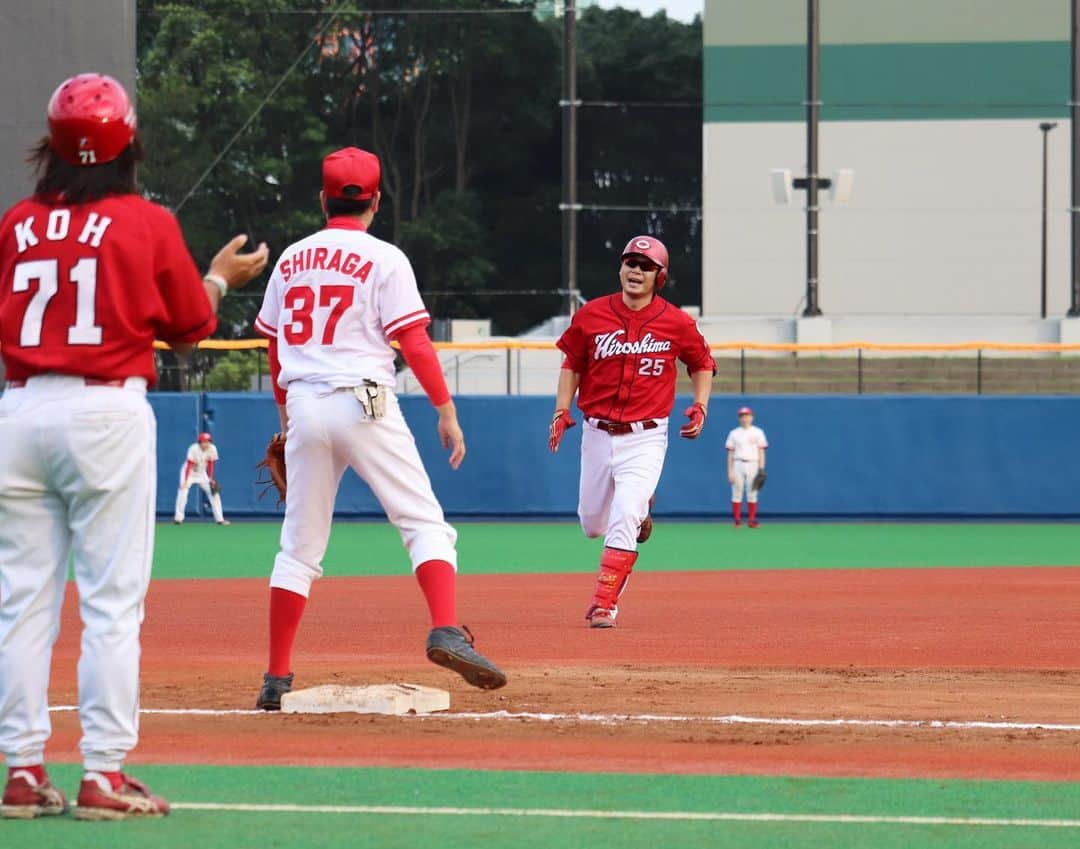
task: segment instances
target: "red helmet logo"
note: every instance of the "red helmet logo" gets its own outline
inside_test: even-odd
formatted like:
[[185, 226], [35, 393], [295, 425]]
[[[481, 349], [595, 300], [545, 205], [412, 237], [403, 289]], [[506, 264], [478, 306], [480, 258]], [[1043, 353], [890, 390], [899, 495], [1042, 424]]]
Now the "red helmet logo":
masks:
[[631, 254], [638, 254], [646, 257], [659, 267], [656, 282], [656, 289], [662, 288], [667, 278], [669, 257], [667, 249], [659, 240], [647, 235], [640, 235], [633, 238], [628, 242], [621, 255], [623, 258]]
[[89, 166], [107, 163], [117, 158], [132, 141], [136, 128], [136, 118], [133, 106], [123, 86], [113, 78], [102, 74], [80, 74], [65, 81], [56, 90], [50, 99], [47, 110], [51, 147], [64, 161], [77, 166]]

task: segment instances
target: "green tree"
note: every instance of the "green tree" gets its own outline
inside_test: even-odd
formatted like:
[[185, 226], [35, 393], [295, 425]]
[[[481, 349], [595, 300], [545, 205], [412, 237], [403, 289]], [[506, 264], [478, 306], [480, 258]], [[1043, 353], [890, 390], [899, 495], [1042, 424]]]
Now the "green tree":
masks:
[[702, 30], [700, 16], [689, 24], [670, 19], [662, 11], [648, 18], [635, 11], [589, 7], [582, 16], [579, 25], [580, 96], [587, 101], [610, 101], [637, 104], [618, 107], [582, 108], [579, 123], [579, 193], [582, 204], [654, 207], [653, 212], [598, 212], [579, 215], [580, 287], [588, 297], [611, 289], [615, 282], [616, 256], [630, 236], [646, 231], [664, 240], [671, 254], [671, 286], [665, 294], [684, 304], [701, 304], [701, 213], [667, 211], [674, 207], [699, 207], [701, 203], [702, 139]]
[[[421, 0], [431, 10], [488, 7], [499, 14], [426, 15], [395, 13], [402, 0], [377, 0], [331, 18], [331, 2], [317, 0], [300, 10], [293, 0], [139, 0], [137, 71], [140, 125], [150, 154], [140, 178], [150, 197], [176, 209], [193, 254], [203, 267], [226, 238], [239, 231], [270, 244], [272, 261], [290, 244], [323, 224], [317, 199], [322, 157], [333, 148], [354, 144], [378, 152], [383, 165], [382, 201], [371, 232], [402, 245], [414, 260], [421, 288], [463, 293], [434, 304], [438, 317], [472, 314], [493, 316], [497, 332], [519, 332], [556, 311], [558, 298], [493, 299], [483, 294], [490, 289], [550, 290], [562, 287], [559, 212], [561, 169], [561, 21], [542, 22], [510, 0]], [[700, 204], [701, 110], [629, 109], [581, 110], [581, 200], [599, 204], [691, 205]], [[647, 19], [635, 12], [590, 8], [580, 19], [581, 94], [588, 99], [697, 100], [701, 97], [701, 28], [656, 16]], [[614, 254], [631, 233], [646, 229], [664, 238], [672, 251], [673, 278], [684, 299], [699, 286], [700, 224], [697, 216], [635, 213], [580, 216], [580, 280], [587, 295], [611, 290]], [[249, 337], [263, 287], [259, 282], [223, 301], [219, 337]]]
[[265, 353], [257, 348], [252, 350], [233, 350], [222, 352], [215, 352], [211, 357], [212, 366], [199, 387], [209, 391], [243, 391], [250, 390], [259, 372], [267, 373], [267, 366], [265, 362]]

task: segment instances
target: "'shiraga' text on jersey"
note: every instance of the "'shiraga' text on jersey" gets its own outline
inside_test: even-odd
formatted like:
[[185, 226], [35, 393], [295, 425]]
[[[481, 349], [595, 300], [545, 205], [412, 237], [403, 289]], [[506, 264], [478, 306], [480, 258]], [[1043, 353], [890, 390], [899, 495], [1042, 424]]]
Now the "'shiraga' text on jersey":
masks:
[[354, 218], [330, 218], [327, 227], [291, 245], [281, 254], [268, 282], [262, 306], [254, 326], [264, 336], [276, 338], [281, 370], [278, 382], [283, 389], [296, 380], [340, 386], [356, 386], [366, 379], [391, 387], [395, 385], [394, 351], [389, 341], [405, 328], [430, 324], [430, 316], [421, 299], [411, 265], [402, 250], [367, 233]]

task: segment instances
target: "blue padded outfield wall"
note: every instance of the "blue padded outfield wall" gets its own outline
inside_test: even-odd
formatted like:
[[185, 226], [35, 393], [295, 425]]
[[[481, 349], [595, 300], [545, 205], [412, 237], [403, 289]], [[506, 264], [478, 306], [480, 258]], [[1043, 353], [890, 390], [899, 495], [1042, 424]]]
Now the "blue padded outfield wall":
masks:
[[[799, 396], [713, 397], [708, 423], [700, 439], [687, 442], [676, 435], [688, 398], [677, 401], [664, 473], [657, 493], [656, 514], [695, 517], [728, 516], [730, 499], [724, 442], [740, 403], [750, 403], [769, 440], [768, 484], [761, 497], [763, 516], [907, 517], [1080, 517], [1080, 397], [928, 396]], [[547, 396], [464, 397], [456, 400], [469, 451], [461, 470], [453, 472], [436, 437], [434, 412], [424, 397], [403, 397], [401, 403], [441, 502], [449, 515], [479, 517], [521, 516], [572, 517], [576, 510], [581, 425], [569, 431], [557, 456], [547, 451], [547, 430], [553, 403]], [[270, 394], [234, 393], [183, 394], [156, 393], [149, 395], [158, 419], [159, 513], [171, 516], [178, 476], [187, 448], [204, 427], [212, 433], [222, 458], [216, 475], [222, 486], [226, 516], [279, 515], [273, 495], [258, 501], [254, 467], [278, 425], [276, 407]], [[339, 515], [359, 517], [383, 515], [370, 490], [351, 472], [347, 472], [335, 505]], [[189, 501], [189, 516], [197, 515], [195, 493]]]

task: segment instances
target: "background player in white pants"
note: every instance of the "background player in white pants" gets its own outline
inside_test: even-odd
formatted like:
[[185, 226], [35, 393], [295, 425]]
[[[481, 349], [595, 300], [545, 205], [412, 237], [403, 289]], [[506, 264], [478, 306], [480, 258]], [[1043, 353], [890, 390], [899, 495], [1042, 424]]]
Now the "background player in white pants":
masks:
[[332, 524], [335, 497], [344, 472], [351, 466], [368, 485], [401, 535], [433, 621], [427, 644], [428, 659], [461, 674], [469, 684], [490, 690], [505, 685], [507, 676], [477, 652], [456, 620], [456, 531], [446, 522], [393, 391], [396, 377], [391, 339], [396, 341], [439, 415], [438, 432], [455, 470], [466, 455], [464, 437], [437, 357], [426, 332], [430, 317], [421, 299], [409, 260], [400, 249], [367, 233], [379, 205], [379, 158], [358, 148], [344, 148], [324, 158], [322, 202], [327, 227], [286, 248], [273, 270], [255, 328], [269, 339], [269, 360], [285, 443], [287, 494], [280, 549], [271, 576], [269, 665], [256, 704], [262, 710], [277, 710], [292, 684], [292, 648], [312, 583], [319, 578]]
[[732, 487], [732, 512], [735, 527], [740, 527], [743, 496], [745, 491], [749, 510], [748, 524], [751, 529], [760, 526], [757, 516], [759, 492], [753, 488], [752, 483], [759, 470], [765, 471], [765, 454], [768, 444], [764, 431], [753, 424], [753, 413], [751, 408], [743, 406], [738, 411], [739, 426], [730, 431], [726, 441], [728, 480]]
[[691, 375], [694, 402], [685, 412], [690, 421], [679, 430], [682, 438], [695, 439], [703, 429], [715, 366], [709, 347], [690, 315], [659, 296], [667, 276], [668, 251], [654, 236], [638, 236], [631, 239], [622, 253], [619, 271], [620, 292], [587, 302], [574, 316], [570, 326], [557, 343], [565, 358], [559, 378], [555, 412], [549, 430], [549, 450], [556, 452], [565, 430], [575, 424], [568, 411], [575, 394], [586, 421], [582, 438], [579, 507], [581, 526], [588, 537], [605, 537], [597, 584], [585, 617], [591, 628], [614, 628], [620, 599], [638, 556], [637, 548], [652, 532], [651, 506], [666, 455], [669, 415], [674, 404], [677, 369], [681, 360]]
[[[47, 696], [52, 647], [60, 629], [60, 613], [69, 566], [73, 562], [83, 628], [77, 678], [84, 773], [75, 814], [83, 820], [165, 815], [169, 805], [121, 770], [138, 737], [140, 630], [153, 553], [156, 470], [155, 419], [144, 393], [156, 380], [152, 345], [156, 335], [182, 352], [215, 330], [217, 303], [227, 287], [243, 285], [266, 266], [267, 248], [242, 256], [235, 253], [246, 238], [234, 238], [212, 261], [208, 278], [202, 280], [172, 214], [139, 196], [134, 172], [142, 154], [130, 99], [115, 79], [87, 73], [63, 82], [48, 106], [49, 134], [31, 153], [39, 175], [34, 195], [11, 207], [0, 222], [0, 347], [9, 380], [0, 403], [0, 747], [9, 768], [1, 808], [4, 818], [27, 818], [64, 813], [67, 801], [45, 776], [44, 749], [51, 732]], [[4, 845], [21, 843], [11, 835]]]
[[189, 446], [184, 464], [180, 470], [180, 479], [175, 506], [174, 523], [181, 524], [185, 517], [185, 509], [190, 489], [193, 485], [197, 485], [204, 493], [210, 502], [214, 520], [219, 525], [231, 524], [224, 519], [220, 489], [214, 478], [214, 468], [219, 459], [217, 448], [213, 443], [211, 434], [207, 432], [199, 433], [198, 441]]

